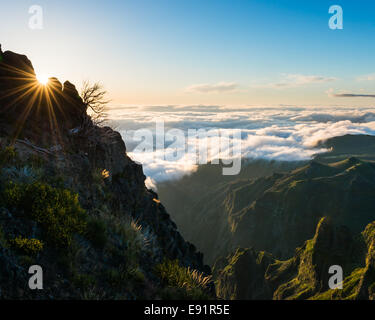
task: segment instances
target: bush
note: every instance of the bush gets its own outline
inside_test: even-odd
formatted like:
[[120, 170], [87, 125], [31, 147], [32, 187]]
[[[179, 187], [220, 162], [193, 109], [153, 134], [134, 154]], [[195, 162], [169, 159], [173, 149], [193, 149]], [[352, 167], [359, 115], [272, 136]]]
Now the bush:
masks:
[[115, 214], [102, 214], [101, 217], [106, 224], [107, 228], [112, 235], [116, 235], [116, 237], [120, 242], [120, 247], [109, 246], [107, 249], [110, 253], [113, 259], [118, 263], [126, 262], [129, 268], [138, 268], [139, 260], [142, 251], [146, 246], [146, 240], [144, 235], [142, 232], [142, 227], [126, 215]]
[[7, 243], [4, 232], [2, 226], [0, 226], [0, 246], [3, 247], [7, 247]]
[[129, 281], [129, 271], [124, 265], [120, 265], [117, 269], [112, 268], [110, 269], [105, 271], [104, 274], [105, 280], [109, 283], [111, 287], [119, 289], [123, 289]]
[[143, 287], [145, 283], [145, 276], [143, 272], [138, 268], [134, 269], [135, 268], [130, 268], [123, 264], [121, 264], [115, 268], [111, 268], [104, 271], [102, 275], [103, 275], [105, 281], [109, 284], [112, 289], [125, 291], [132, 291], [137, 290]]
[[9, 241], [18, 250], [27, 254], [34, 255], [43, 250], [43, 246], [44, 246], [43, 242], [37, 239], [32, 238], [32, 239], [18, 237]]
[[3, 166], [3, 165], [12, 163], [17, 160], [18, 156], [16, 151], [14, 147], [12, 146], [8, 146], [6, 147], [1, 149], [0, 152], [0, 165]]
[[15, 208], [41, 225], [47, 242], [49, 242], [60, 247], [66, 247], [71, 245], [73, 234], [78, 233], [83, 234], [86, 226], [84, 214], [84, 210], [80, 206], [78, 199], [78, 195], [72, 193], [68, 190], [64, 189], [54, 188], [47, 184], [39, 182], [31, 184], [21, 184], [9, 183], [2, 192], [2, 201], [6, 206]]
[[86, 274], [77, 274], [73, 277], [72, 281], [74, 285], [82, 290], [86, 290], [95, 285], [96, 281], [94, 277], [92, 275]]
[[4, 205], [8, 208], [13, 208], [18, 207], [21, 201], [24, 191], [21, 186], [21, 185], [11, 182], [6, 185], [6, 186], [2, 193], [2, 201]]
[[204, 276], [204, 274], [196, 270], [194, 270], [180, 266], [178, 260], [166, 260], [162, 263], [157, 265], [155, 270], [157, 274], [167, 286], [174, 288], [176, 292], [181, 292], [178, 294], [184, 296], [182, 295], [186, 294], [186, 298], [203, 297], [209, 297], [205, 293], [211, 281], [211, 276]]
[[108, 172], [104, 169], [96, 168], [96, 169], [92, 171], [92, 179], [94, 184], [98, 185], [102, 185], [106, 176], [106, 172]]
[[93, 245], [98, 248], [102, 248], [106, 245], [108, 238], [108, 237], [105, 224], [102, 220], [98, 219], [92, 218], [88, 221], [87, 225], [86, 236], [88, 240], [90, 240]]

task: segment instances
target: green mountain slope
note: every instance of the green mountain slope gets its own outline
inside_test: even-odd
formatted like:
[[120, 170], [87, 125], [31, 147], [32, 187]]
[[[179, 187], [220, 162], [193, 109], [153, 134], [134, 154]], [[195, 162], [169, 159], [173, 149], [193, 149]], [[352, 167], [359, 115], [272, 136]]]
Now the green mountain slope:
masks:
[[[187, 177], [182, 181], [172, 183], [161, 186], [159, 193], [185, 237], [194, 243], [204, 253], [208, 263], [213, 263], [219, 256], [224, 256], [238, 247], [252, 246], [257, 250], [265, 250], [284, 258], [291, 256], [298, 245], [314, 235], [316, 225], [322, 216], [331, 217], [335, 223], [346, 225], [353, 232], [358, 232], [375, 219], [375, 165], [371, 162], [352, 157], [331, 163], [322, 163], [314, 160], [286, 173], [271, 173], [280, 170], [270, 165], [268, 176], [257, 178], [238, 179], [231, 182], [224, 182], [201, 188], [194, 188], [196, 194], [186, 192], [194, 179]], [[176, 193], [180, 194], [178, 207], [170, 200]], [[256, 177], [257, 168], [253, 168]]]
[[[330, 219], [324, 217], [319, 222], [314, 237], [304, 243], [302, 247], [297, 248], [293, 257], [287, 260], [279, 260], [275, 257], [265, 252], [257, 252], [253, 249], [239, 249], [225, 259], [218, 260], [213, 271], [216, 276], [216, 288], [218, 297], [225, 299], [320, 299], [324, 300], [339, 299], [375, 299], [375, 274], [374, 270], [375, 238], [375, 222], [370, 223], [361, 234], [353, 236], [347, 228], [335, 226]], [[329, 289], [329, 279], [332, 275], [329, 271], [330, 266], [339, 265], [343, 270], [343, 276], [342, 289]]]
[[[259, 160], [244, 163], [239, 177], [223, 176], [219, 165], [207, 165], [199, 167], [196, 172], [177, 181], [171, 181], [158, 184], [158, 194], [184, 237], [196, 245], [204, 254], [206, 262], [212, 264], [217, 257], [227, 254], [234, 248], [232, 234], [235, 228], [239, 213], [243, 208], [248, 206], [259, 197], [262, 193], [273, 185], [274, 178], [281, 175], [272, 175], [276, 172], [286, 172], [304, 164], [304, 162], [282, 162]], [[255, 179], [266, 176], [268, 178]]]

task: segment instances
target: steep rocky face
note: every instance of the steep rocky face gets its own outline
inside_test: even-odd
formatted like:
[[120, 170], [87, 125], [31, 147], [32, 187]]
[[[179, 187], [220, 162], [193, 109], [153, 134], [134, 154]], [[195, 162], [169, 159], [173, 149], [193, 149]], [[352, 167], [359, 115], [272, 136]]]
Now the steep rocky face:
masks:
[[[287, 260], [281, 261], [263, 252], [257, 252], [252, 249], [239, 249], [215, 266], [214, 274], [217, 276], [216, 287], [218, 297], [244, 299], [374, 299], [375, 278], [373, 269], [374, 243], [374, 223], [370, 223], [363, 233], [353, 237], [346, 227], [336, 227], [329, 218], [322, 218], [317, 227], [313, 239], [306, 241], [302, 247], [297, 248], [293, 257]], [[338, 265], [342, 267], [344, 275], [342, 289], [329, 289], [329, 279], [332, 275], [329, 271], [330, 266]], [[266, 294], [262, 296], [255, 295], [260, 292]], [[268, 258], [260, 261], [259, 256]], [[251, 288], [253, 289], [247, 291], [240, 288]], [[240, 257], [246, 255], [246, 259]]]
[[[51, 78], [47, 87], [42, 87], [37, 83], [31, 62], [24, 56], [7, 51], [3, 53], [0, 65], [0, 266], [0, 297], [5, 298], [132, 298], [161, 298], [166, 284], [155, 270], [164, 261], [177, 259], [181, 268], [190, 267], [206, 274], [210, 274], [210, 267], [203, 265], [203, 255], [196, 251], [196, 247], [184, 240], [155, 193], [145, 187], [142, 167], [127, 156], [125, 145], [119, 133], [108, 127], [99, 127], [90, 122], [85, 107], [74, 85], [68, 82], [63, 85], [55, 78]], [[44, 291], [37, 292], [26, 290], [29, 263], [40, 264], [46, 270]], [[85, 117], [85, 129], [80, 125]], [[212, 286], [207, 292], [212, 297]], [[70, 244], [59, 247], [56, 243]]]

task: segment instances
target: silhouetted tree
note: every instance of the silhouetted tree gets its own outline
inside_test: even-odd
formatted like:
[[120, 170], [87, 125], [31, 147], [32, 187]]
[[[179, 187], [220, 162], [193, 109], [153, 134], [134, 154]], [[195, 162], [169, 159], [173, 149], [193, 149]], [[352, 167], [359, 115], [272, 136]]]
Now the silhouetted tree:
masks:
[[81, 95], [83, 102], [88, 110], [91, 111], [91, 118], [94, 124], [98, 125], [103, 124], [107, 120], [108, 112], [108, 103], [111, 101], [106, 99], [107, 92], [99, 82], [92, 84], [88, 81], [84, 81], [82, 87], [81, 91]]

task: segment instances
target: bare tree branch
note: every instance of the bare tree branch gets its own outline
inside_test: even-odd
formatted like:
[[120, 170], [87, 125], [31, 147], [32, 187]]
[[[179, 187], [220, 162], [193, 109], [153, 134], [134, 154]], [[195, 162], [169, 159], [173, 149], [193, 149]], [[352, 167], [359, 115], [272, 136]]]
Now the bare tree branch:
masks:
[[84, 81], [82, 85], [81, 93], [81, 97], [88, 110], [92, 112], [91, 118], [94, 124], [98, 125], [102, 125], [106, 122], [108, 114], [108, 103], [111, 101], [106, 99], [107, 92], [99, 82], [92, 84], [88, 81]]

